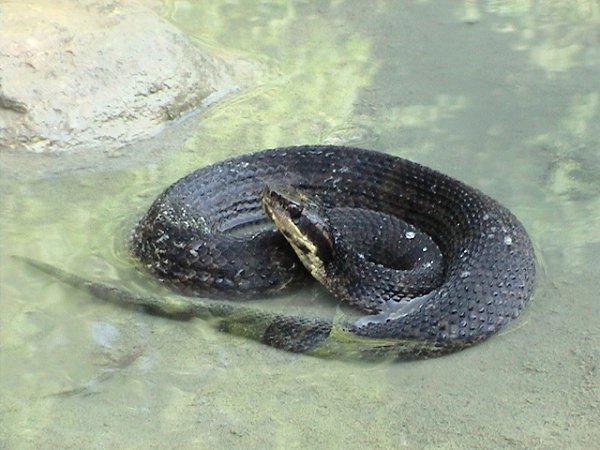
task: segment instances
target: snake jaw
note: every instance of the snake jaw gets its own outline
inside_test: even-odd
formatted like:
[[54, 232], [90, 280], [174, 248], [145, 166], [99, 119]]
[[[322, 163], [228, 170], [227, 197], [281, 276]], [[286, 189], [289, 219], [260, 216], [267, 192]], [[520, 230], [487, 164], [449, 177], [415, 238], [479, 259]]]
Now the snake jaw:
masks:
[[263, 207], [267, 215], [290, 244], [302, 263], [319, 282], [324, 283], [326, 279], [326, 265], [332, 260], [334, 253], [334, 247], [333, 236], [329, 226], [324, 217], [318, 213], [318, 205], [311, 199], [304, 194], [286, 186], [271, 187], [266, 184], [261, 193]]

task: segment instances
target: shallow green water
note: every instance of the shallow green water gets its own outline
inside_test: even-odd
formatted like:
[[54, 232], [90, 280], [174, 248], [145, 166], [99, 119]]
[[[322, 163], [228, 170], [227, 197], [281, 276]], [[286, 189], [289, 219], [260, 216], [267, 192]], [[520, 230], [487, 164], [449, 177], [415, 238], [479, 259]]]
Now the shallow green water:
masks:
[[[202, 43], [258, 62], [257, 84], [225, 99], [194, 120], [194, 135], [180, 149], [148, 164], [118, 169], [71, 172], [57, 176], [32, 178], [4, 173], [0, 180], [1, 223], [0, 266], [0, 447], [5, 448], [466, 448], [593, 448], [600, 440], [598, 425], [600, 340], [597, 292], [600, 272], [600, 12], [597, 2], [507, 1], [482, 2], [406, 1], [224, 2], [226, 1], [167, 1], [164, 15]], [[140, 314], [101, 303], [16, 263], [9, 255], [28, 255], [91, 278], [120, 280], [147, 290], [155, 286], [134, 271], [125, 246], [127, 232], [153, 199], [166, 186], [193, 169], [228, 156], [262, 148], [302, 143], [339, 143], [379, 149], [427, 164], [476, 186], [504, 203], [522, 219], [536, 245], [541, 273], [533, 303], [515, 325], [480, 346], [448, 357], [415, 363], [365, 365], [292, 355], [218, 332], [202, 321], [181, 323]]]

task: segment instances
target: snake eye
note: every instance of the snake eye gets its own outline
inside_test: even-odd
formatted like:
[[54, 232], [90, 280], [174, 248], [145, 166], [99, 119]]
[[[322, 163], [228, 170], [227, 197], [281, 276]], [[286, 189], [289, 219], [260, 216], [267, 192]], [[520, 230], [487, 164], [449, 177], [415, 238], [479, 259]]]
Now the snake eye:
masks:
[[297, 219], [302, 215], [303, 209], [302, 205], [292, 202], [291, 202], [287, 205], [286, 206], [286, 210], [292, 220]]

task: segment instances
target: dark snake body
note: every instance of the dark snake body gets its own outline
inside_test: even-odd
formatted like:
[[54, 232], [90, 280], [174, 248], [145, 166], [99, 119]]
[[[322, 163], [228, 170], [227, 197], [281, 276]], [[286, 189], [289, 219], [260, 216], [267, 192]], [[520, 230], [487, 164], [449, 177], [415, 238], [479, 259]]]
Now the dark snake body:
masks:
[[[199, 169], [170, 186], [158, 197], [135, 229], [132, 244], [133, 253], [162, 280], [193, 294], [245, 297], [278, 290], [295, 283], [305, 272], [283, 237], [266, 218], [261, 206], [260, 191], [266, 183], [287, 184], [315, 196], [326, 206], [369, 209], [402, 219], [431, 237], [442, 253], [444, 268], [441, 283], [427, 293], [411, 298], [396, 295], [377, 264], [362, 276], [368, 286], [355, 287], [377, 297], [375, 312], [355, 320], [301, 317], [290, 315], [269, 315], [244, 305], [241, 316], [230, 303], [207, 308], [224, 319], [222, 329], [239, 329], [240, 322], [264, 328], [241, 332], [267, 344], [291, 351], [327, 355], [353, 351], [363, 356], [384, 353], [405, 359], [438, 355], [470, 346], [497, 331], [518, 315], [531, 296], [535, 272], [533, 248], [524, 228], [509, 210], [479, 191], [441, 173], [404, 159], [373, 151], [338, 146], [302, 146], [268, 150], [238, 157]], [[351, 257], [334, 264], [352, 264]]]

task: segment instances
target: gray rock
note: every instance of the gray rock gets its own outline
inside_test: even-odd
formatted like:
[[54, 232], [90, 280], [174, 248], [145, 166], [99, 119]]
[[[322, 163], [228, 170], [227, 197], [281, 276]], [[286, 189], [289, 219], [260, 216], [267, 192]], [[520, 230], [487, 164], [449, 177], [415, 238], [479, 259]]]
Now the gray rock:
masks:
[[0, 150], [27, 150], [33, 152], [109, 151], [134, 141], [155, 135], [169, 122], [237, 88], [229, 74], [230, 68], [220, 59], [195, 45], [174, 26], [147, 7], [130, 0], [108, 0], [64, 1], [25, 1], [0, 4], [0, 144]]

